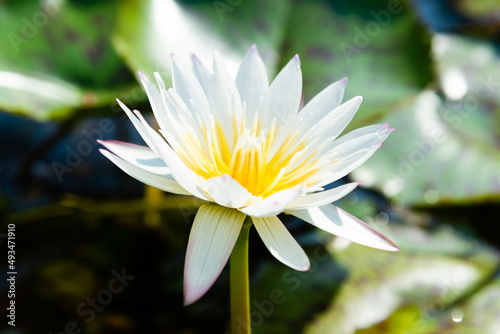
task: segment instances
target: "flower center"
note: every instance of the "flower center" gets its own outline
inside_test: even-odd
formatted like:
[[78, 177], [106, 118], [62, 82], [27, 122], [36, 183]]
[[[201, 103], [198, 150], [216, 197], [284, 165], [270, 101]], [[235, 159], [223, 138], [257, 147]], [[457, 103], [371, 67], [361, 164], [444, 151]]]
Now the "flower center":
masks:
[[249, 191], [252, 195], [264, 198], [278, 191], [302, 184], [309, 185], [315, 182], [313, 175], [319, 170], [319, 161], [314, 159], [315, 151], [307, 147], [304, 140], [299, 140], [299, 134], [290, 134], [280, 137], [275, 121], [266, 132], [261, 130], [260, 120], [256, 117], [251, 128], [245, 128], [244, 124], [237, 127], [237, 122], [233, 120], [233, 145], [228, 145], [228, 141], [221, 124], [214, 122], [212, 126], [212, 131], [204, 131], [204, 140], [200, 141], [193, 131], [186, 131], [182, 137], [182, 143], [173, 148], [186, 165], [197, 174], [207, 179], [225, 174], [229, 175]]

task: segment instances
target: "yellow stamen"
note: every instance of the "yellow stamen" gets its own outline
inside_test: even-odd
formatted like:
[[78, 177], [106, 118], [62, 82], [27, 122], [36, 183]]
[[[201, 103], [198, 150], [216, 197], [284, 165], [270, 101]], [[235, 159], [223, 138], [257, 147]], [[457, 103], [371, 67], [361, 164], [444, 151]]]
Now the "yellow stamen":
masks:
[[[213, 120], [210, 132], [203, 129], [202, 133], [207, 133], [201, 140], [206, 140], [207, 153], [197, 136], [190, 132], [186, 132], [179, 147], [175, 148], [177, 154], [188, 167], [196, 173], [206, 179], [224, 174], [228, 174], [255, 196], [260, 196], [264, 198], [278, 191], [302, 184], [308, 185], [312, 184], [312, 177], [319, 169], [318, 160], [312, 159], [314, 152], [305, 153], [307, 146], [304, 140], [299, 140], [299, 134], [289, 134], [276, 150], [276, 153], [270, 156], [272, 148], [275, 142], [278, 129], [275, 119], [266, 133], [262, 128], [262, 120], [256, 115], [250, 127], [245, 129], [244, 120], [240, 122], [232, 119], [232, 129], [235, 135], [234, 143], [230, 147], [228, 143], [221, 124]], [[301, 157], [300, 161], [296, 161]]]

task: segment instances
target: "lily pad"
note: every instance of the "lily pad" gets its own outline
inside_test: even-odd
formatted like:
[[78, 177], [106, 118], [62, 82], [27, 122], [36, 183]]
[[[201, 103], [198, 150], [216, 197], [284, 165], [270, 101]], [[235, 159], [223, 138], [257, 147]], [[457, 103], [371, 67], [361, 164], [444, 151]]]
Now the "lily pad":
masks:
[[[402, 251], [397, 253], [378, 252], [362, 246], [347, 243], [340, 239], [334, 239], [329, 248], [333, 256], [348, 270], [349, 274], [325, 312], [318, 316], [308, 327], [305, 333], [334, 333], [338, 334], [357, 333], [401, 333], [418, 329], [417, 333], [431, 333], [437, 324], [432, 320], [476, 288], [481, 285], [484, 279], [491, 275], [498, 263], [498, 253], [487, 247], [480, 250], [470, 246], [467, 256], [460, 250], [456, 253], [449, 249], [440, 253], [419, 252], [427, 248], [426, 243], [420, 243], [419, 247], [414, 244], [407, 248], [404, 239], [399, 237], [401, 231], [403, 235], [413, 235], [416, 228], [402, 226], [395, 230], [392, 225], [389, 236], [396, 240]], [[434, 233], [426, 233], [430, 243], [437, 244], [440, 239], [434, 240]], [[424, 324], [422, 318], [428, 319]]]
[[83, 90], [76, 86], [52, 77], [36, 77], [22, 74], [18, 72], [0, 71], [0, 107], [5, 110], [20, 113], [26, 113], [39, 120], [45, 120], [50, 118], [59, 114], [67, 114], [71, 109], [82, 105], [84, 100], [84, 94]]
[[235, 74], [240, 62], [250, 45], [256, 43], [270, 74], [275, 72], [280, 59], [279, 50], [284, 36], [286, 19], [290, 4], [288, 0], [270, 1], [261, 0], [255, 1], [154, 1], [126, 0], [119, 3], [117, 28], [113, 39], [117, 50], [134, 71], [140, 71], [150, 74], [157, 71], [167, 78], [170, 74], [170, 53], [174, 52], [183, 59], [187, 59], [191, 53], [195, 53], [205, 65], [210, 66], [214, 49], [220, 51], [229, 67], [231, 72]]
[[432, 80], [431, 67], [429, 52], [429, 38], [424, 29], [420, 26], [409, 7], [398, 1], [364, 1], [297, 1], [290, 19], [291, 24], [286, 37], [285, 52], [282, 59], [286, 59], [297, 52], [305, 59], [302, 63], [304, 82], [304, 93], [306, 101], [332, 82], [346, 76], [350, 80], [346, 90], [346, 99], [360, 94], [365, 100], [350, 127], [365, 125], [386, 112], [392, 106], [413, 95]]
[[434, 39], [434, 44], [442, 96], [432, 91], [424, 91], [407, 106], [401, 107], [385, 118], [396, 130], [377, 153], [365, 164], [352, 173], [354, 178], [364, 180], [366, 185], [373, 185], [382, 190], [386, 196], [398, 199], [410, 205], [435, 205], [445, 203], [454, 203], [496, 201], [500, 200], [500, 136], [500, 100], [495, 92], [499, 90], [500, 84], [496, 79], [500, 60], [493, 52], [492, 46], [483, 42], [475, 42], [457, 37], [439, 36]]
[[97, 2], [86, 5], [80, 5], [74, 2], [48, 0], [39, 2], [27, 1], [13, 1], [3, 2], [0, 6], [0, 50], [0, 108], [7, 111], [22, 113], [40, 119], [67, 117], [76, 107], [91, 107], [111, 102], [110, 96], [101, 91], [103, 86], [113, 88], [132, 82], [133, 79], [116, 54], [107, 36], [114, 25], [115, 1]]

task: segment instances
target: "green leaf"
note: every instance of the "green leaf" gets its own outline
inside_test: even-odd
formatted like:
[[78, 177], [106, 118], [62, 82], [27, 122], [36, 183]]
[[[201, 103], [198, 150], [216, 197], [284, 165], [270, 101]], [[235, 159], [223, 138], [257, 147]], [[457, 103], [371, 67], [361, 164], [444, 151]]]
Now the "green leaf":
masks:
[[380, 189], [389, 197], [398, 199], [410, 205], [427, 205], [484, 201], [498, 201], [500, 197], [500, 143], [499, 139], [500, 123], [500, 99], [497, 94], [500, 84], [497, 80], [499, 72], [500, 60], [494, 54], [493, 47], [483, 42], [475, 42], [457, 37], [439, 36], [434, 39], [434, 46], [440, 83], [444, 97], [440, 97], [432, 91], [425, 91], [416, 97], [410, 105], [398, 108], [383, 120], [396, 129], [383, 146], [368, 162], [353, 172], [353, 178], [364, 180], [366, 185], [373, 185]]
[[349, 81], [346, 91], [346, 99], [359, 94], [364, 97], [364, 102], [350, 126], [351, 128], [366, 124], [383, 114], [393, 105], [415, 94], [432, 79], [429, 52], [429, 43], [427, 35], [417, 22], [411, 10], [400, 2], [382, 1], [375, 4], [371, 1], [356, 2], [344, 0], [335, 2], [319, 1], [298, 1], [293, 11], [286, 40], [285, 59], [298, 52], [303, 60], [302, 65], [304, 81], [304, 93], [306, 102], [330, 83], [343, 77], [347, 77]]
[[114, 89], [130, 82], [131, 78], [112, 47], [108, 37], [114, 23], [115, 1], [95, 2], [86, 5], [65, 1], [48, 0], [39, 2], [27, 1], [9, 1], [0, 5], [0, 50], [0, 108], [12, 112], [23, 113], [39, 120], [66, 117], [77, 107], [92, 107], [111, 102], [110, 96], [100, 91], [103, 87]]
[[257, 44], [261, 55], [270, 73], [275, 73], [279, 58], [278, 51], [281, 45], [285, 28], [284, 24], [290, 5], [288, 0], [270, 1], [175, 1], [171, 0], [157, 1], [124, 0], [119, 3], [117, 28], [113, 39], [117, 50], [125, 59], [128, 65], [135, 71], [142, 71], [149, 75], [156, 71], [160, 72], [166, 79], [170, 74], [170, 59], [169, 54], [173, 52], [180, 55], [185, 61], [191, 53], [196, 54], [205, 65], [210, 66], [213, 51], [218, 49], [234, 74], [244, 54], [253, 43]]
[[[417, 328], [423, 324], [418, 320], [425, 315], [429, 320], [419, 329], [421, 333], [428, 333], [435, 325], [432, 319], [482, 284], [485, 278], [489, 277], [499, 262], [498, 253], [487, 247], [478, 248], [470, 245], [466, 254], [460, 249], [429, 253], [427, 247], [427, 243], [448, 247], [441, 242], [443, 234], [449, 234], [446, 239], [456, 239], [458, 235], [452, 236], [450, 228], [439, 229], [435, 239], [435, 233], [425, 233], [425, 242], [406, 244], [409, 236], [423, 234], [414, 227], [397, 227], [391, 226], [389, 235], [402, 250], [396, 253], [378, 251], [354, 244], [350, 244], [338, 238], [331, 243], [329, 248], [332, 254], [348, 271], [349, 275], [324, 313], [317, 317], [306, 330], [307, 334], [320, 333], [382, 333], [379, 329], [384, 328], [383, 333], [403, 333], [407, 330]], [[459, 243], [469, 243], [472, 241], [458, 240]], [[478, 252], [484, 253], [476, 259]]]
[[45, 120], [60, 115], [64, 115], [84, 103], [84, 92], [76, 86], [52, 77], [45, 76], [41, 77], [37, 77], [27, 74], [27, 75], [16, 72], [0, 71], [0, 107], [5, 110], [18, 113], [25, 113], [39, 120]]

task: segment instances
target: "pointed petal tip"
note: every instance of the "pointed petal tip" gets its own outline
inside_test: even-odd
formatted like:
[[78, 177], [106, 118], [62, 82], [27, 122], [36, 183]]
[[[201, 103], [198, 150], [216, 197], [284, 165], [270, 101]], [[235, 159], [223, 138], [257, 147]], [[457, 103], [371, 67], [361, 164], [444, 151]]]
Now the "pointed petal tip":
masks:
[[163, 80], [159, 72], [157, 71], [155, 71], [154, 74], [154, 76], [158, 83], [161, 82], [163, 82]]
[[294, 268], [295, 269], [298, 271], [300, 271], [304, 272], [310, 270], [311, 266], [311, 264], [309, 260], [308, 261], [308, 262], [302, 266]]
[[293, 59], [296, 63], [299, 68], [300, 68], [301, 62], [300, 63], [300, 58], [298, 54], [295, 54], [295, 57], [294, 55]]
[[397, 246], [390, 240], [386, 237], [384, 235], [384, 238], [387, 243], [385, 248], [378, 248], [381, 250], [392, 252], [396, 252], [400, 251], [400, 248]]
[[191, 61], [194, 63], [201, 64], [201, 62], [197, 55], [193, 53], [191, 53], [190, 56]]
[[111, 154], [109, 151], [103, 148], [100, 148], [98, 149], [101, 154], [107, 157], [108, 157], [108, 154]]
[[147, 77], [143, 72], [139, 71], [138, 70], [138, 74], [141, 81], [147, 81], [145, 82], [149, 81]]
[[378, 245], [380, 246], [370, 246], [357, 243], [354, 244], [356, 244], [366, 247], [382, 251], [393, 252], [399, 252], [400, 250], [401, 249], [397, 246], [390, 240], [386, 237], [382, 235], [380, 236], [384, 238], [385, 244], [384, 246]]
[[199, 296], [193, 294], [188, 291], [184, 291], [183, 307], [184, 306], [188, 306], [194, 303], [200, 299], [203, 295], [199, 295]]
[[365, 246], [385, 251], [395, 252], [400, 251], [399, 247], [387, 237], [379, 232], [372, 228], [374, 232], [378, 233], [379, 238], [383, 240], [383, 245], [373, 246], [365, 245]]
[[131, 112], [129, 108], [120, 100], [117, 97], [117, 102], [122, 109], [126, 114], [130, 116], [129, 113]]
[[255, 43], [250, 46], [250, 50], [255, 50], [256, 52], [257, 48], [257, 47]]

